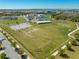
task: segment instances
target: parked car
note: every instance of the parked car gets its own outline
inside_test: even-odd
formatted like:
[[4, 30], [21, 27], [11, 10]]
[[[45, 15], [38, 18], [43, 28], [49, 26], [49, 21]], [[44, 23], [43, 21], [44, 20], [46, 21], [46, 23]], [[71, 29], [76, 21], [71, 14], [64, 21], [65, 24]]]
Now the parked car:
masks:
[[21, 55], [21, 58], [23, 59], [27, 59], [27, 55]]

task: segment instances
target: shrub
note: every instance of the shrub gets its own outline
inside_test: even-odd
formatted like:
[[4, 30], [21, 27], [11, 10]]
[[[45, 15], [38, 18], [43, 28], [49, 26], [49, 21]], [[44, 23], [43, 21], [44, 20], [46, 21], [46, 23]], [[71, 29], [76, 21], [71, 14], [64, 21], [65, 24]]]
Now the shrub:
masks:
[[72, 45], [77, 46], [78, 46], [77, 42], [78, 41], [74, 40], [72, 41]]
[[24, 52], [21, 48], [20, 48], [18, 52], [18, 54], [22, 55]]
[[16, 42], [12, 42], [12, 46], [16, 48]]
[[60, 49], [60, 56], [64, 55], [64, 51], [65, 53], [64, 49]]
[[77, 41], [79, 41], [79, 33], [77, 33], [74, 35]]
[[6, 54], [5, 53], [1, 53], [1, 58], [4, 59], [6, 58]]
[[71, 43], [70, 45], [68, 42], [67, 47], [67, 48], [69, 51], [73, 51], [74, 52], [76, 50], [72, 49]]

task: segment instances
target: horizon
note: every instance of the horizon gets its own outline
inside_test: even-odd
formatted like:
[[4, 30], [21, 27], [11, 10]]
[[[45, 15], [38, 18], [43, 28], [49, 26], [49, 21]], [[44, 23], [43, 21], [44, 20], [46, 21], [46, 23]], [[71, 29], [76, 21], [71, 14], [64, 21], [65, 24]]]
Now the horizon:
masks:
[[79, 4], [79, 0], [0, 0], [0, 9], [79, 9], [79, 6], [78, 8]]

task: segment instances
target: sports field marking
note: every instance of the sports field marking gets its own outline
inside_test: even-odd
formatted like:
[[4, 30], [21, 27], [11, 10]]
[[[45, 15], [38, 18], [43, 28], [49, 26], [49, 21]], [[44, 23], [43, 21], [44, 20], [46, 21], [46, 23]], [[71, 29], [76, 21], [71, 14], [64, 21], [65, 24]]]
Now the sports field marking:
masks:
[[31, 38], [32, 38], [34, 37], [25, 31], [21, 31], [23, 34]]
[[22, 31], [25, 35], [30, 37], [33, 38], [33, 35], [32, 37], [31, 33], [40, 29], [37, 28], [33, 28], [27, 32], [26, 31]]

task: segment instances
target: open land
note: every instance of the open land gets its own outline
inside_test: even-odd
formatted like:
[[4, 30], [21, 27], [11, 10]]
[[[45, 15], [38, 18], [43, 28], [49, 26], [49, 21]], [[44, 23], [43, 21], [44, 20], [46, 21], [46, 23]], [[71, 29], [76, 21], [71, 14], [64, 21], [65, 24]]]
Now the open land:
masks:
[[67, 21], [65, 23], [61, 22], [55, 22], [57, 23], [53, 22], [52, 24], [37, 24], [30, 28], [22, 30], [16, 31], [13, 30], [7, 26], [3, 26], [5, 25], [1, 26], [1, 27], [15, 38], [17, 39], [15, 40], [18, 40], [24, 47], [30, 51], [33, 55], [34, 56], [38, 59], [43, 59], [50, 55], [51, 52], [57, 47], [68, 39], [68, 33], [76, 28], [75, 24], [73, 22]]

